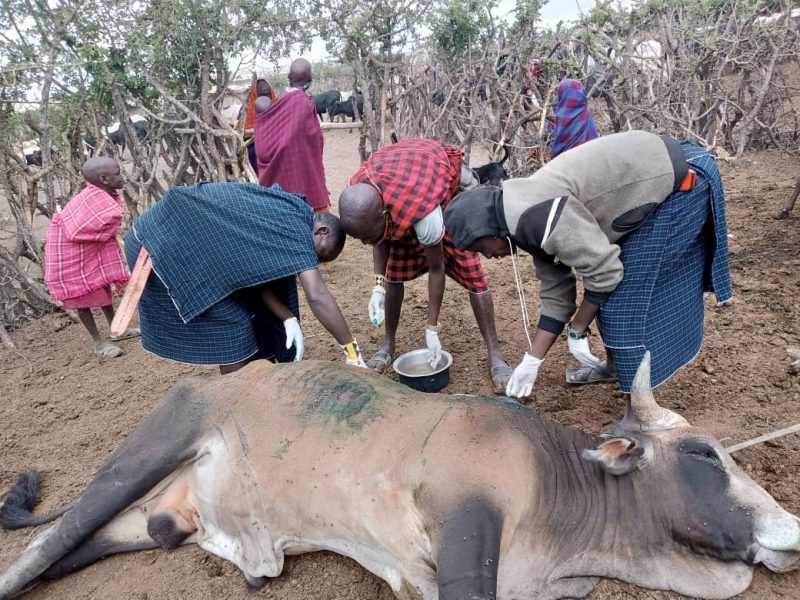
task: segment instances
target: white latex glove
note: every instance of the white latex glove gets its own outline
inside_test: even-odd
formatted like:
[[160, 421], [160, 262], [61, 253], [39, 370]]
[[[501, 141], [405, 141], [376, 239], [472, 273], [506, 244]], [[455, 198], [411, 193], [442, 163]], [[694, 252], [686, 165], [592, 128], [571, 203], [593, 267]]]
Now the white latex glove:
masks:
[[531, 395], [535, 381], [538, 375], [538, 371], [543, 361], [527, 353], [526, 352], [520, 364], [514, 370], [506, 388], [506, 395], [510, 397], [521, 398], [526, 397]]
[[302, 331], [297, 318], [292, 317], [283, 322], [286, 335], [286, 349], [290, 349], [292, 345], [295, 345], [296, 353], [294, 361], [298, 362], [302, 360], [304, 349], [304, 343]]
[[442, 354], [442, 346], [440, 341], [438, 332], [426, 329], [426, 344], [428, 351], [428, 361], [431, 367], [435, 369], [441, 360]]
[[587, 337], [576, 340], [568, 336], [568, 348], [573, 357], [583, 365], [595, 368], [599, 366], [603, 361], [593, 354], [590, 349]]
[[386, 292], [384, 287], [376, 285], [373, 289], [370, 301], [368, 307], [368, 312], [370, 320], [376, 327], [380, 326], [383, 322], [385, 317], [384, 302]]
[[355, 366], [366, 369], [367, 365], [363, 359], [357, 340], [354, 339], [350, 344], [340, 346], [342, 349], [346, 357], [346, 365]]

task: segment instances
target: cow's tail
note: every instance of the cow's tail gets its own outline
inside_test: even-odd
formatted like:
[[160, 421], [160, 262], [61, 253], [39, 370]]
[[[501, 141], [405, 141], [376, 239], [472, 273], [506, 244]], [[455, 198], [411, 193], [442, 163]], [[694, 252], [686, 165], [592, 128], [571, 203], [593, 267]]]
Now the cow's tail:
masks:
[[0, 527], [7, 530], [34, 527], [53, 521], [71, 509], [77, 501], [73, 501], [48, 514], [35, 516], [31, 513], [38, 502], [38, 492], [41, 478], [39, 472], [34, 470], [29, 470], [21, 473], [13, 487], [8, 493], [5, 500], [0, 508]]
[[[141, 511], [122, 511], [150, 491], [157, 483], [195, 457], [199, 442], [208, 425], [206, 413], [213, 399], [212, 395], [196, 391], [187, 383], [179, 383], [168, 391], [164, 399], [136, 428], [100, 468], [77, 503], [43, 536], [35, 540], [0, 576], [0, 600], [11, 598], [37, 584], [43, 578], [50, 579], [75, 570], [111, 553], [156, 546], [147, 535], [147, 523]], [[131, 520], [141, 535], [133, 539], [103, 536], [101, 530], [116, 517]]]

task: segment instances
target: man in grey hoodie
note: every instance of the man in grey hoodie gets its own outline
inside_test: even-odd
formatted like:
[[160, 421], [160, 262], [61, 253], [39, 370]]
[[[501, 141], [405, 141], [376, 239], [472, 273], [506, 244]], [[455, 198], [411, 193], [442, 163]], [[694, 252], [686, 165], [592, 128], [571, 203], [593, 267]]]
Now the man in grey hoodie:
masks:
[[[663, 382], [698, 353], [703, 336], [703, 291], [715, 291], [718, 303], [729, 301], [731, 292], [723, 193], [718, 169], [709, 154], [695, 145], [641, 131], [633, 131], [598, 138], [562, 154], [528, 178], [507, 180], [501, 188], [483, 187], [460, 194], [444, 211], [445, 225], [457, 248], [477, 251], [488, 257], [502, 257], [521, 249], [531, 254], [540, 284], [541, 316], [526, 353], [510, 380], [505, 393], [516, 398], [530, 395], [544, 357], [567, 324], [569, 350], [582, 366], [567, 372], [568, 383], [591, 383], [619, 378], [621, 389], [627, 393], [645, 349], [652, 352], [654, 386]], [[588, 349], [588, 327], [597, 316], [609, 360], [601, 361]], [[576, 304], [576, 273], [583, 277], [584, 295], [579, 308]]]

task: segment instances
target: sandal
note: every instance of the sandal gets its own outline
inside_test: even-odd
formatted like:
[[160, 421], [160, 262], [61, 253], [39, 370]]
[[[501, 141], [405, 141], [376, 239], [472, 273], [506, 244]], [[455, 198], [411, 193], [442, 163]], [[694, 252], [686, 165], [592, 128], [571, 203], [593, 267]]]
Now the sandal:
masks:
[[[507, 384], [514, 371], [507, 362], [504, 364], [499, 364], [495, 365], [490, 368], [490, 376], [492, 381], [493, 393], [499, 395], [505, 395]], [[504, 382], [502, 384], [498, 384], [497, 379], [502, 378]]]
[[393, 361], [393, 357], [387, 352], [379, 350], [367, 362], [367, 367], [376, 372], [382, 374]]
[[139, 328], [135, 327], [130, 327], [118, 337], [110, 337], [111, 341], [114, 342], [125, 340], [141, 336], [141, 332]]
[[617, 381], [617, 376], [613, 373], [607, 370], [605, 361], [596, 367], [582, 365], [575, 367], [567, 368], [565, 374], [567, 384], [582, 385], [600, 383], [608, 383]]

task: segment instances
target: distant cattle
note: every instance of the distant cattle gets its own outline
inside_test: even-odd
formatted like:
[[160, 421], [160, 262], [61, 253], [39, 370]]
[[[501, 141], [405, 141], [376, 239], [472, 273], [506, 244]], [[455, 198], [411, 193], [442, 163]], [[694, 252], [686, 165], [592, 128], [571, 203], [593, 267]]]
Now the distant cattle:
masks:
[[445, 98], [444, 92], [440, 89], [438, 89], [432, 93], [430, 97], [430, 102], [437, 106], [441, 106], [444, 104]]
[[337, 90], [332, 90], [324, 92], [312, 96], [318, 117], [322, 120], [325, 113], [329, 113], [329, 119], [332, 120], [332, 116], [330, 114], [330, 110], [333, 105], [341, 100], [341, 92]]
[[356, 120], [356, 113], [354, 109], [354, 97], [355, 99], [355, 107], [360, 118], [363, 114], [363, 109], [364, 103], [363, 94], [358, 94], [351, 96], [346, 100], [336, 102], [329, 108], [328, 113], [331, 120], [338, 115], [342, 115], [343, 118], [350, 117], [352, 122]]
[[[109, 144], [118, 148], [120, 155], [124, 154], [127, 142], [120, 122], [116, 121], [107, 127], [102, 127], [101, 131]], [[149, 121], [144, 117], [140, 115], [131, 115], [130, 120], [135, 134], [139, 141], [144, 141], [147, 137], [149, 133], [150, 127]], [[84, 142], [86, 153], [90, 156], [94, 155], [97, 148], [97, 140], [91, 131], [85, 135]]]
[[28, 141], [23, 141], [22, 148], [22, 153], [27, 166], [35, 166], [42, 167], [42, 152], [38, 142], [34, 140], [30, 140]]
[[504, 166], [510, 155], [509, 147], [504, 145], [503, 148], [504, 153], [503, 157], [500, 161], [488, 163], [474, 170], [478, 177], [480, 183], [495, 186], [501, 186], [503, 181], [508, 179], [508, 174]]

